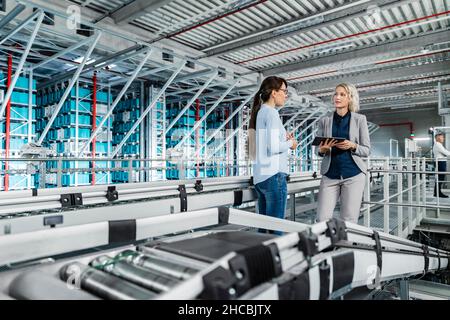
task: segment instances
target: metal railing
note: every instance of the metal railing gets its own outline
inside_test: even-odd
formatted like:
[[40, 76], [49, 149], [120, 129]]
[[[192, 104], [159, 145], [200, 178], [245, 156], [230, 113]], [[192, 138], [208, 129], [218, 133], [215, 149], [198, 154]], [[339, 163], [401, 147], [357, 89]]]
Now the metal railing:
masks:
[[[433, 165], [437, 168], [438, 159], [428, 158], [406, 158], [372, 157], [366, 159], [369, 169], [366, 178], [366, 185], [361, 210], [362, 222], [365, 226], [379, 229], [404, 237], [410, 234], [413, 230], [428, 213], [433, 214], [435, 218], [440, 218], [442, 210], [450, 210], [450, 202], [445, 206], [439, 197], [432, 199], [427, 199], [427, 194], [438, 182], [438, 174], [450, 175], [450, 172], [440, 172], [430, 169], [426, 165]], [[209, 177], [208, 170], [212, 170], [213, 177], [236, 176], [252, 176], [252, 164], [248, 159], [231, 161], [218, 157], [205, 162], [194, 159], [144, 159], [130, 158], [126, 159], [98, 158], [93, 159], [85, 158], [51, 158], [29, 159], [17, 158], [3, 159], [11, 164], [8, 170], [0, 170], [0, 175], [9, 174], [21, 174], [25, 176], [35, 175], [40, 183], [25, 186], [21, 189], [39, 187], [44, 188], [50, 184], [57, 187], [63, 186], [62, 179], [63, 174], [70, 174], [100, 172], [111, 174], [115, 172], [128, 172], [128, 179], [123, 183], [128, 183], [161, 180], [153, 175], [156, 171], [160, 172], [163, 180], [168, 170], [179, 170], [178, 179], [200, 178]], [[319, 172], [321, 158], [309, 159], [289, 158], [289, 168], [291, 172]], [[196, 170], [194, 175], [185, 174], [189, 170]], [[87, 183], [78, 185], [92, 184]]]
[[[427, 158], [385, 158], [367, 158], [369, 173], [366, 177], [366, 188], [364, 194], [363, 206], [361, 210], [363, 217], [363, 224], [369, 227], [380, 228], [385, 232], [389, 232], [398, 236], [405, 237], [413, 232], [414, 228], [418, 225], [424, 217], [431, 216], [438, 218], [441, 216], [441, 210], [450, 210], [450, 202], [445, 206], [439, 197], [433, 197], [431, 200], [428, 195], [434, 187], [438, 190], [438, 174], [449, 175], [450, 172], [437, 172], [437, 162], [443, 159]], [[383, 222], [381, 228], [374, 223], [372, 215], [373, 211], [382, 208], [382, 216]], [[434, 170], [427, 169], [427, 164], [434, 164]], [[373, 192], [373, 187], [378, 187], [379, 192]], [[381, 199], [373, 200], [372, 198], [374, 194], [377, 199], [382, 195]]]

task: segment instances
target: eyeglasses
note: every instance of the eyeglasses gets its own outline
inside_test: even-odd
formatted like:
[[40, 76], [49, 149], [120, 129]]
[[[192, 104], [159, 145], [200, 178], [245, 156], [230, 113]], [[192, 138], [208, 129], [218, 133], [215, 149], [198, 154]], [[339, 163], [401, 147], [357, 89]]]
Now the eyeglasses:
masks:
[[284, 95], [288, 95], [288, 89], [278, 89], [278, 91], [282, 91], [286, 94]]

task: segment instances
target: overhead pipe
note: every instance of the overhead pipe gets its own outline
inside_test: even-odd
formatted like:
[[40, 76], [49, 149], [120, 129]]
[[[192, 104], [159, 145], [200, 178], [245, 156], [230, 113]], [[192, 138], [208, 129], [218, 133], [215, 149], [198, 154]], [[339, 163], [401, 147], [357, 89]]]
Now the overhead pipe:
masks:
[[366, 34], [369, 34], [387, 29], [400, 26], [407, 24], [424, 20], [431, 18], [449, 14], [450, 10], [434, 14], [414, 19], [409, 20], [394, 24], [356, 33], [331, 39], [318, 42], [307, 45], [289, 49], [276, 52], [241, 61], [235, 63], [242, 64], [262, 59], [283, 54], [295, 51], [312, 47], [320, 45], [332, 43], [341, 40], [347, 39]]

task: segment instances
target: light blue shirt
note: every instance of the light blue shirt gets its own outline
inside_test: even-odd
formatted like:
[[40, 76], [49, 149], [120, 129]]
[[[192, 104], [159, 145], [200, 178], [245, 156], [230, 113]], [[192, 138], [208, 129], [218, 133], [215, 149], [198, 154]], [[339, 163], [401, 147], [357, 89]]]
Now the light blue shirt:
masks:
[[263, 104], [260, 109], [257, 115], [256, 128], [256, 159], [253, 168], [253, 180], [254, 184], [262, 182], [280, 172], [288, 174], [288, 151], [292, 144], [292, 140], [286, 140], [286, 131], [280, 118], [278, 111], [274, 108], [267, 105]]

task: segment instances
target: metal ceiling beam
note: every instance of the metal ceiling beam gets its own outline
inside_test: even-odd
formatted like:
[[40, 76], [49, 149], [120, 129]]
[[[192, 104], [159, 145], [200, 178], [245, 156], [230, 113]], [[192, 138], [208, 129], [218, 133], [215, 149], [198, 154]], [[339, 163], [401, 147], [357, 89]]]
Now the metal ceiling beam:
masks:
[[11, 30], [5, 35], [0, 39], [0, 44], [2, 44], [12, 37], [30, 23], [43, 12], [42, 10], [38, 10], [28, 17], [13, 29]]
[[[313, 92], [330, 90], [330, 95], [338, 83], [347, 82], [355, 84], [361, 90], [365, 91], [369, 90], [368, 86], [372, 83], [380, 84], [388, 79], [394, 80], [396, 79], [407, 78], [410, 80], [414, 80], [414, 76], [422, 74], [443, 73], [450, 71], [450, 61], [443, 61], [430, 64], [426, 64], [418, 66], [405, 67], [393, 70], [389, 69], [378, 71], [368, 72], [342, 76], [338, 76], [334, 78], [323, 80], [319, 80], [308, 83], [302, 83], [296, 86], [301, 92]], [[367, 86], [364, 85], [366, 82]]]
[[[327, 110], [325, 109], [320, 108], [316, 110], [308, 116], [302, 121], [298, 124], [292, 129], [289, 131], [294, 132], [295, 132], [309, 120], [315, 116], [317, 118], [327, 112]], [[312, 125], [310, 124], [309, 126], [304, 129], [303, 130], [303, 131], [310, 127]], [[317, 116], [315, 115], [319, 115], [320, 116]]]
[[197, 128], [198, 128], [225, 98], [237, 84], [238, 84], [239, 80], [235, 80], [234, 82], [221, 96], [214, 104], [213, 106], [209, 108], [207, 112], [205, 113], [201, 119], [197, 121], [194, 125], [178, 144], [174, 148], [175, 150], [179, 150], [187, 140], [191, 138], [191, 136]]
[[84, 150], [90, 145], [94, 138], [98, 135], [100, 131], [104, 129], [103, 126], [108, 118], [110, 117], [114, 110], [129, 87], [133, 81], [134, 81], [144, 65], [149, 58], [152, 52], [151, 47], [147, 52], [145, 56], [137, 67], [133, 73], [129, 78], [126, 84], [122, 87], [120, 92], [116, 97], [113, 103], [96, 128], [89, 138], [80, 149], [78, 156], [79, 158], [83, 154]]
[[175, 83], [180, 82], [184, 82], [184, 81], [196, 78], [200, 78], [206, 76], [210, 76], [211, 72], [214, 69], [209, 68], [205, 70], [202, 70], [190, 73], [186, 75], [184, 75], [177, 77], [174, 81]]
[[225, 146], [228, 142], [232, 138], [241, 130], [242, 130], [245, 125], [249, 125], [248, 124], [250, 121], [251, 117], [249, 117], [244, 121], [227, 136], [226, 139], [215, 148], [212, 153], [207, 155], [207, 160], [209, 160], [221, 149]]
[[[169, 70], [175, 67], [172, 65], [168, 66], [163, 66], [153, 69], [140, 73], [138, 78], [141, 79], [150, 75], [151, 75], [163, 78], [161, 77], [163, 76], [157, 75], [157, 73], [168, 70]], [[112, 87], [125, 82], [128, 80], [126, 78], [122, 78], [114, 81], [112, 81], [109, 83]]]
[[295, 113], [284, 123], [284, 127], [287, 128], [288, 128], [289, 124], [295, 120], [301, 114], [305, 112], [305, 110], [307, 110], [309, 106], [307, 105], [308, 106], [301, 107], [300, 110]]
[[218, 75], [218, 71], [212, 71], [209, 78], [196, 93], [184, 107], [178, 114], [170, 123], [166, 128], [164, 134], [166, 136], [169, 131], [177, 122], [184, 114], [190, 107], [200, 95], [210, 84]]
[[136, 0], [132, 2], [117, 10], [110, 15], [116, 24], [121, 25], [125, 24], [148, 13], [150, 13], [174, 1], [175, 0]]
[[300, 154], [302, 154], [303, 150], [308, 147], [311, 142], [312, 144], [313, 138], [318, 130], [317, 128], [313, 130], [308, 136], [303, 139], [304, 143], [298, 144], [297, 148], [301, 145]]
[[[265, 29], [254, 35], [254, 33], [250, 36], [242, 38], [242, 37], [202, 50], [207, 52], [206, 57], [217, 56], [261, 45], [276, 38], [278, 40], [284, 39], [300, 33], [305, 33], [312, 30], [316, 30], [320, 25], [320, 28], [325, 27], [354, 18], [362, 17], [368, 15], [367, 11], [369, 3], [377, 6], [383, 10], [389, 7], [399, 6], [398, 0], [381, 0], [377, 1], [359, 1], [355, 4], [349, 3], [340, 6], [318, 14], [314, 14], [301, 19], [296, 18]], [[403, 0], [402, 3], [411, 2]]]
[[64, 92], [55, 109], [47, 123], [37, 142], [41, 146], [50, 128], [58, 115], [58, 114], [69, 94], [72, 88], [78, 79], [78, 78], [90, 57], [98, 41], [102, 34], [101, 32], [97, 32], [95, 35], [91, 36], [91, 42], [87, 51], [83, 58], [82, 62], [81, 62], [69, 83]]
[[203, 148], [205, 148], [210, 141], [215, 138], [215, 137], [226, 125], [231, 119], [243, 109], [254, 96], [256, 94], [257, 90], [255, 90], [252, 94], [248, 95], [245, 99], [221, 125], [208, 137], [207, 138], [205, 142], [195, 151], [195, 155], [193, 156], [198, 156]]
[[[121, 56], [126, 55], [126, 57], [130, 58], [141, 53], [147, 52], [148, 48], [140, 45], [135, 45], [124, 50], [114, 53], [103, 58], [95, 61], [95, 62], [88, 65], [88, 67], [83, 70], [81, 74], [88, 72], [97, 70], [104, 67], [110, 63], [117, 62]], [[59, 76], [55, 77], [51, 80], [44, 83], [42, 83], [40, 87], [45, 87], [64, 81], [72, 76], [77, 70], [73, 70], [65, 73]]]
[[117, 146], [112, 152], [111, 157], [115, 157], [129, 138], [137, 128], [147, 115], [154, 107], [158, 101], [165, 92], [168, 87], [172, 82], [180, 71], [183, 69], [185, 62], [181, 61], [171, 76], [164, 85], [159, 91], [152, 99], [150, 103], [145, 109], [140, 116], [135, 122], [132, 127], [127, 133]]
[[401, 99], [390, 101], [383, 101], [372, 103], [364, 104], [360, 111], [365, 111], [377, 109], [390, 108], [399, 109], [408, 108], [412, 108], [416, 106], [433, 105], [437, 106], [439, 96], [437, 94], [433, 96], [420, 97], [412, 98], [408, 97]]
[[17, 4], [14, 8], [13, 10], [12, 10], [0, 20], [0, 30], [1, 30], [10, 22], [14, 19], [25, 9], [25, 5], [21, 4]]
[[82, 46], [91, 42], [92, 40], [91, 38], [87, 38], [82, 41], [77, 43], [55, 54], [32, 66], [33, 69], [36, 69], [48, 63], [65, 55]]
[[405, 88], [399, 87], [387, 88], [383, 88], [372, 90], [374, 91], [360, 93], [360, 101], [363, 100], [384, 96], [391, 96], [412, 93], [419, 91], [429, 90], [436, 89], [436, 85], [428, 83], [424, 83], [420, 84], [416, 84], [408, 86]]
[[[21, 57], [20, 61], [16, 69], [15, 73], [6, 93], [3, 101], [0, 108], [0, 121], [3, 117], [3, 113], [4, 113], [9, 100], [13, 92], [13, 90], [20, 75], [32, 46], [38, 31], [44, 18], [44, 12], [41, 10], [37, 10], [36, 13], [37, 19], [33, 30], [25, 50]], [[28, 23], [33, 20], [28, 20], [27, 24]]]
[[404, 51], [416, 49], [438, 43], [447, 42], [449, 41], [448, 31], [441, 31], [439, 32], [429, 33], [424, 36], [416, 36], [394, 41], [388, 41], [368, 47], [343, 53], [335, 54], [319, 58], [300, 61], [272, 68], [268, 68], [261, 70], [264, 76], [277, 75], [293, 72], [306, 69], [310, 69], [338, 63], [343, 64], [348, 61], [354, 61], [355, 59], [368, 58], [375, 58], [382, 53], [386, 53], [398, 51]]

